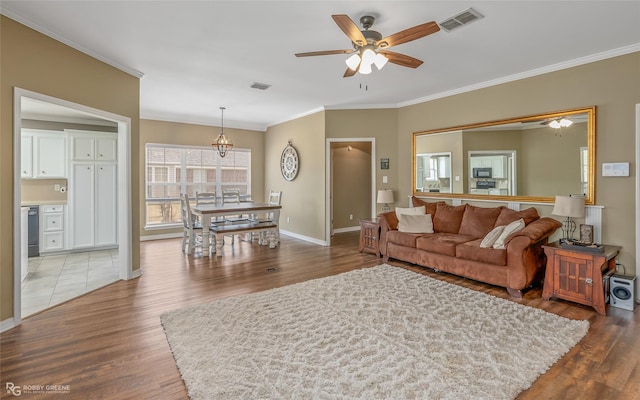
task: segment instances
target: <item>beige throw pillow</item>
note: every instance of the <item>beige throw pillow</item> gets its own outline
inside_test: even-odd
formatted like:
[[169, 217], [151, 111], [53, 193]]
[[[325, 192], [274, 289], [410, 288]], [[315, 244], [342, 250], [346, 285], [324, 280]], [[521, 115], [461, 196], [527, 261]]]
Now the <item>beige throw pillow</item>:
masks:
[[426, 207], [424, 206], [419, 206], [421, 207], [416, 207], [404, 208], [396, 207], [395, 210], [396, 216], [398, 216], [402, 214], [407, 215], [424, 215], [426, 212]]
[[430, 214], [414, 215], [400, 214], [399, 216], [398, 231], [402, 232], [411, 233], [434, 233], [432, 219]]
[[481, 248], [491, 248], [500, 236], [504, 230], [506, 226], [497, 226], [486, 235], [483, 239], [480, 245]]
[[524, 219], [520, 219], [515, 221], [511, 223], [506, 226], [501, 234], [498, 238], [493, 245], [493, 249], [505, 249], [505, 239], [511, 234], [525, 227]]

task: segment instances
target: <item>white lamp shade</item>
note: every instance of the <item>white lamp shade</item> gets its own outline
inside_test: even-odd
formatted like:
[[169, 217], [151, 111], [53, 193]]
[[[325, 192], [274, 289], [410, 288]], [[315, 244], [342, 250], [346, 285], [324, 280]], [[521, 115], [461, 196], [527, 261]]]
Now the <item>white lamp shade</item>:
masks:
[[379, 70], [380, 70], [385, 66], [388, 61], [387, 57], [384, 56], [384, 55], [377, 53], [374, 59], [374, 63], [378, 69]]
[[358, 54], [356, 53], [351, 56], [347, 59], [345, 61], [349, 69], [355, 71], [360, 63], [360, 58]]
[[387, 204], [395, 202], [394, 201], [393, 191], [391, 190], [378, 190], [377, 199], [377, 203], [383, 204]]
[[359, 72], [362, 74], [370, 74], [372, 71], [371, 64], [366, 63], [365, 64], [364, 59], [360, 64]]
[[376, 56], [376, 53], [372, 50], [368, 48], [363, 51], [362, 56], [362, 63], [365, 64], [371, 65], [374, 61]]
[[583, 218], [586, 212], [585, 207], [584, 198], [580, 197], [562, 196], [556, 196], [554, 206], [552, 213], [554, 215], [566, 217], [579, 218]]

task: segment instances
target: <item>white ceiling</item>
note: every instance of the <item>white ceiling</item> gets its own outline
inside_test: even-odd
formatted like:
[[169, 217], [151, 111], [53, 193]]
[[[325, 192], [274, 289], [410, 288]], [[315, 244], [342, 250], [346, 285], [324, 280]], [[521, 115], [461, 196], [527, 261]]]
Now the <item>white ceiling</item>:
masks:
[[[324, 109], [396, 107], [640, 50], [640, 1], [306, 1], [17, 1], [1, 0], [1, 12], [8, 16], [135, 75], [141, 75], [140, 111], [143, 118], [214, 125], [220, 125], [220, 106], [225, 106], [225, 126], [263, 130], [269, 126]], [[356, 23], [363, 14], [377, 17], [373, 28], [385, 36], [428, 21], [439, 22], [471, 6], [486, 17], [452, 32], [443, 31], [391, 49], [422, 60], [424, 64], [415, 70], [389, 64], [379, 71], [343, 79], [346, 55], [297, 58], [293, 53], [351, 48], [350, 41], [332, 20], [331, 14], [348, 14]], [[250, 88], [255, 81], [272, 85], [266, 92]]]

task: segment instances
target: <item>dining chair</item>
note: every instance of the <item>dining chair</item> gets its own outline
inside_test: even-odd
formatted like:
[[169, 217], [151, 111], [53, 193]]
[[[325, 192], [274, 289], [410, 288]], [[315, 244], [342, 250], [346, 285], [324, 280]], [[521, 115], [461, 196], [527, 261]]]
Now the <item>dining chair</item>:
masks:
[[[195, 253], [195, 249], [199, 244], [205, 252], [205, 248], [202, 239], [202, 226], [200, 222], [195, 219], [191, 211], [190, 200], [187, 194], [180, 194], [181, 206], [181, 214], [183, 225], [183, 230], [182, 251], [191, 254]], [[215, 241], [215, 237], [210, 235], [209, 245], [206, 250], [206, 251], [210, 251], [211, 242]], [[215, 242], [213, 247], [215, 250]]]
[[197, 192], [196, 190], [196, 205], [207, 204], [216, 204], [216, 193], [214, 192]]
[[[196, 205], [209, 204], [217, 204], [216, 192], [196, 192]], [[211, 226], [215, 226], [215, 224], [220, 222], [224, 222], [224, 218], [220, 217], [215, 217], [213, 221], [211, 222]]]
[[[267, 204], [272, 205], [281, 205], [282, 191], [270, 191]], [[274, 222], [274, 212], [267, 212], [260, 217], [256, 218], [254, 216], [253, 220], [257, 222]], [[280, 240], [279, 233], [279, 226], [275, 231], [275, 240], [278, 245]], [[259, 233], [262, 235], [265, 233]]]

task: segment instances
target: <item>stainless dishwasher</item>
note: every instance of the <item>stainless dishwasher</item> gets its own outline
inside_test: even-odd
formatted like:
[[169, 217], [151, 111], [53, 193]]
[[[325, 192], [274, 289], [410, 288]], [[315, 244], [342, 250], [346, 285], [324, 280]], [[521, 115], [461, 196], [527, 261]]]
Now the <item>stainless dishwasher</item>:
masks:
[[28, 217], [28, 257], [39, 257], [39, 206], [35, 206], [29, 206]]

